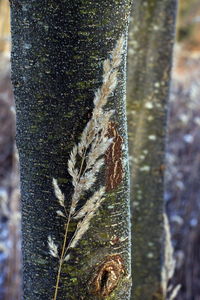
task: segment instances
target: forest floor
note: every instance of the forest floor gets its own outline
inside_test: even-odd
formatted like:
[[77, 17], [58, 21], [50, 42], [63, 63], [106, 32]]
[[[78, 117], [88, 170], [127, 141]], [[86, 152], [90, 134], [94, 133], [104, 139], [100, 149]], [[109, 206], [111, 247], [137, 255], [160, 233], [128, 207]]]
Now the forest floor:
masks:
[[[170, 222], [177, 266], [174, 278], [174, 282], [183, 285], [177, 300], [200, 300], [200, 191], [200, 49], [187, 49], [177, 46], [175, 57], [175, 62], [170, 99], [168, 125], [168, 134], [165, 199]], [[0, 58], [0, 271], [0, 300], [20, 300], [20, 231], [19, 227], [20, 221], [20, 217], [18, 208], [19, 204], [19, 188], [18, 161], [15, 148], [15, 112], [13, 96], [10, 80], [9, 58], [5, 57]]]

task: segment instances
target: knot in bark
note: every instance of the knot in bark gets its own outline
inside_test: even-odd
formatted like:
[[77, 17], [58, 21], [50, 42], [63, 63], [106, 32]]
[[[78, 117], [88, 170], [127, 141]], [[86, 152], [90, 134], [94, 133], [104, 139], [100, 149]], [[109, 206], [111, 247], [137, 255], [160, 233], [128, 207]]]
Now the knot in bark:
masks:
[[103, 298], [109, 295], [117, 286], [121, 277], [124, 273], [124, 266], [123, 261], [120, 255], [110, 255], [112, 256], [107, 256], [104, 261], [98, 268], [95, 277], [92, 282], [92, 287], [93, 293], [102, 297]]

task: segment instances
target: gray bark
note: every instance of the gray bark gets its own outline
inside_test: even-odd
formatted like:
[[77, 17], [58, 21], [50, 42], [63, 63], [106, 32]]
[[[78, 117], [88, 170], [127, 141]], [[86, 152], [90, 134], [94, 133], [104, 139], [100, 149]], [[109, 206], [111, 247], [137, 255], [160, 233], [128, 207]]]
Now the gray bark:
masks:
[[[129, 0], [96, 1], [42, 0], [33, 1], [23, 0], [12, 0], [11, 6], [12, 42], [12, 80], [15, 94], [17, 117], [17, 146], [19, 150], [21, 177], [22, 211], [23, 287], [25, 300], [52, 299], [58, 266], [58, 261], [49, 255], [47, 237], [52, 234], [58, 244], [63, 241], [64, 225], [56, 213], [59, 208], [52, 186], [52, 177], [57, 178], [60, 186], [66, 197], [66, 204], [69, 209], [71, 199], [72, 189], [71, 178], [67, 171], [67, 161], [74, 144], [78, 142], [80, 135], [91, 116], [94, 93], [102, 82], [102, 63], [108, 56], [122, 33], [126, 34], [130, 4]], [[98, 299], [103, 297], [92, 294], [92, 286], [93, 278], [109, 255], [120, 255], [124, 263], [125, 272], [121, 276], [116, 288], [106, 299], [129, 299], [130, 289], [130, 262], [129, 215], [126, 137], [125, 97], [125, 55], [119, 76], [119, 82], [114, 94], [109, 100], [107, 108], [115, 108], [114, 121], [119, 135], [123, 138], [122, 155], [121, 159], [125, 162], [123, 167], [124, 177], [121, 183], [112, 190], [107, 189], [106, 198], [96, 216], [92, 221], [90, 228], [78, 245], [71, 253], [71, 257], [62, 270], [58, 299]], [[98, 184], [106, 184], [103, 169]], [[105, 273], [101, 284], [105, 285], [109, 274]], [[71, 223], [70, 232], [74, 231], [75, 225]]]
[[132, 298], [139, 300], [162, 299], [164, 298], [161, 285], [161, 275], [163, 256], [163, 186], [164, 156], [166, 132], [167, 101], [169, 92], [172, 49], [174, 40], [176, 9], [176, 0], [147, 0], [143, 1], [137, 1], [133, 9], [129, 33], [128, 72], [128, 86], [127, 90], [128, 112], [129, 149], [131, 164], [131, 187], [132, 221], [133, 225], [132, 232], [133, 239], [132, 243], [133, 269], [133, 293]]

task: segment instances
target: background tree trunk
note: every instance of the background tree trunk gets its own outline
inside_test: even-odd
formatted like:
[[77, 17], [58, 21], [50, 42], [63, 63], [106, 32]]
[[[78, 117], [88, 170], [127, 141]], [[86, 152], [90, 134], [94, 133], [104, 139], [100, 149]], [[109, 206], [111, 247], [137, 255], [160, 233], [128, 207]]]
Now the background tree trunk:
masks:
[[176, 0], [147, 0], [143, 1], [137, 1], [133, 9], [129, 33], [128, 72], [128, 84], [127, 95], [128, 99], [129, 149], [131, 164], [131, 198], [133, 218], [133, 230], [132, 228], [133, 244], [132, 252], [133, 258], [133, 298], [138, 300], [163, 299], [161, 287], [161, 275], [163, 255], [163, 185], [164, 157], [166, 130], [166, 108], [169, 91], [172, 49], [174, 40], [176, 9]]
[[[52, 177], [57, 178], [62, 190], [65, 194], [67, 206], [70, 205], [72, 190], [71, 178], [67, 171], [67, 161], [74, 144], [78, 142], [80, 135], [91, 116], [93, 104], [94, 93], [102, 82], [102, 63], [107, 57], [121, 35], [126, 34], [130, 4], [130, 0], [78, 1], [71, 1], [67, 0], [57, 1], [51, 0], [23, 1], [11, 0], [12, 32], [12, 79], [15, 93], [17, 117], [17, 146], [19, 151], [21, 176], [22, 212], [23, 283], [24, 299], [28, 300], [45, 299], [52, 299], [58, 266], [58, 261], [50, 256], [47, 243], [47, 239], [49, 235], [55, 236], [55, 242], [59, 244], [63, 240], [64, 225], [56, 213], [59, 208], [52, 186]], [[117, 254], [121, 256], [125, 265], [125, 270], [119, 283], [109, 299], [129, 299], [130, 285], [129, 205], [128, 201], [127, 148], [125, 105], [125, 54], [119, 76], [119, 82], [114, 94], [110, 99], [107, 108], [116, 110], [114, 118], [116, 133], [123, 138], [122, 157], [124, 164], [124, 178], [122, 183], [113, 190], [108, 189], [105, 200], [98, 214], [92, 221], [91, 227], [71, 255], [63, 270], [58, 299], [99, 299], [99, 296], [91, 295], [91, 283], [99, 267], [109, 255]], [[98, 184], [105, 184], [103, 171]], [[102, 276], [102, 286], [107, 281], [106, 272]], [[73, 232], [73, 226], [69, 228]]]

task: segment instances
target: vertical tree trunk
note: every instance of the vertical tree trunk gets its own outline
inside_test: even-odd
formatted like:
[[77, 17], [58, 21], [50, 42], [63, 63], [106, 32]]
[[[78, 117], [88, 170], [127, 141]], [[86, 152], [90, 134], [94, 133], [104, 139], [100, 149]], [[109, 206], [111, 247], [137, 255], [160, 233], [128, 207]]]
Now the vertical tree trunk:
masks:
[[[51, 0], [23, 1], [11, 0], [12, 32], [12, 79], [15, 93], [17, 116], [17, 146], [19, 151], [21, 175], [23, 256], [23, 288], [25, 300], [52, 299], [54, 293], [58, 268], [58, 260], [50, 256], [47, 241], [49, 235], [53, 236], [56, 244], [60, 245], [63, 239], [64, 229], [64, 224], [56, 212], [60, 207], [55, 197], [52, 185], [52, 177], [57, 178], [60, 187], [65, 194], [67, 210], [70, 206], [73, 188], [72, 179], [67, 170], [67, 163], [73, 147], [79, 140], [81, 134], [92, 114], [94, 93], [102, 83], [102, 63], [107, 57], [121, 35], [126, 35], [130, 5], [130, 0], [80, 1], [71, 1], [67, 0], [57, 1]], [[113, 163], [108, 163], [106, 168], [111, 168], [108, 173], [113, 177], [115, 164], [120, 160], [124, 161], [123, 168], [124, 178], [113, 187], [109, 186], [109, 178], [105, 178], [103, 169], [97, 185], [106, 185], [107, 189], [104, 201], [96, 216], [92, 220], [90, 228], [70, 254], [70, 259], [63, 266], [57, 299], [96, 299], [105, 298], [101, 294], [102, 290], [112, 281], [112, 274], [111, 270], [115, 270], [115, 261], [118, 257], [122, 266], [117, 281], [108, 292], [108, 299], [129, 299], [130, 289], [130, 261], [129, 216], [126, 136], [125, 95], [125, 54], [120, 68], [118, 84], [114, 94], [108, 99], [107, 109], [115, 109], [115, 113], [111, 123], [111, 136], [115, 133], [113, 143], [117, 144], [117, 136], [123, 145], [118, 144], [120, 157], [112, 157]], [[92, 293], [97, 289], [95, 279], [99, 274], [99, 287], [98, 295]], [[75, 224], [71, 223], [69, 230], [72, 235], [75, 229]], [[101, 269], [109, 262], [111, 268]]]
[[132, 231], [133, 241], [133, 298], [138, 300], [163, 299], [161, 284], [161, 277], [163, 254], [163, 184], [164, 156], [166, 129], [166, 108], [169, 90], [172, 49], [174, 40], [176, 7], [176, 0], [147, 0], [136, 2], [132, 15], [129, 31], [128, 76], [128, 84], [127, 95], [128, 99], [129, 143], [129, 150], [131, 162], [131, 198], [133, 218], [133, 227]]

